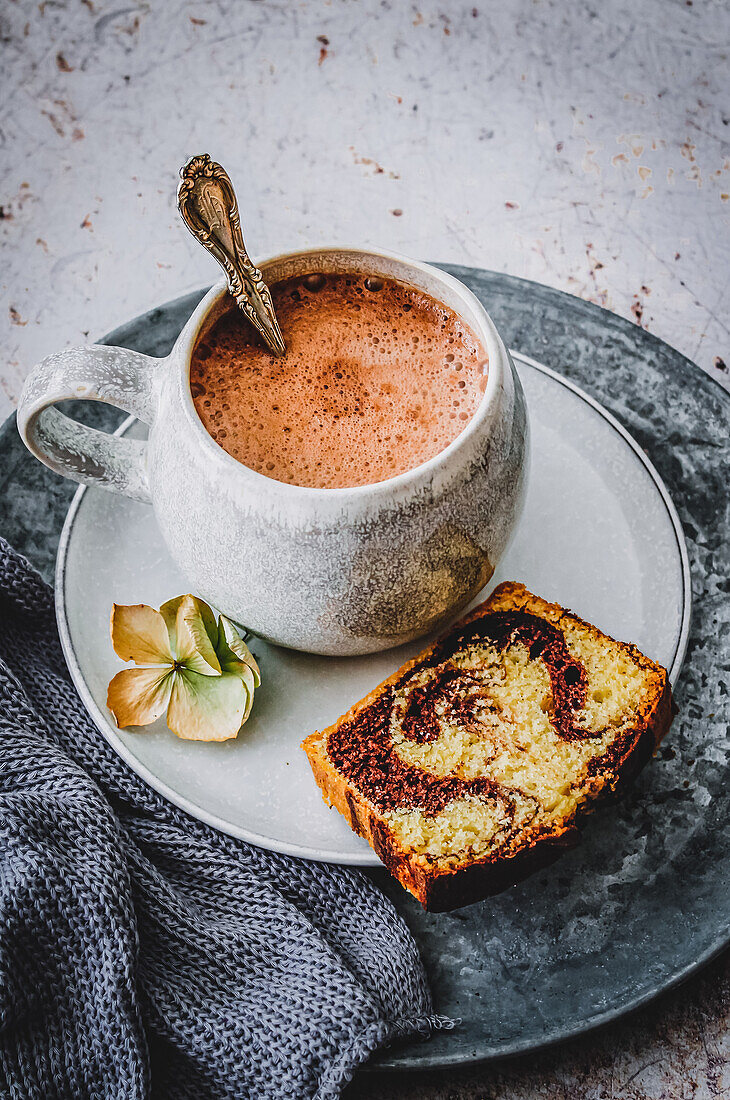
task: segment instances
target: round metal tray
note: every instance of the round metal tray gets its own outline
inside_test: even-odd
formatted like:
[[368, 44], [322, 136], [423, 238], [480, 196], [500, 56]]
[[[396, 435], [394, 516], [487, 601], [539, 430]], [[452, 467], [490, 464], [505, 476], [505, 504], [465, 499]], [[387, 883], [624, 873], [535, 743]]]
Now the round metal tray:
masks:
[[[437, 1011], [462, 1020], [454, 1030], [437, 1032], [428, 1043], [413, 1042], [381, 1052], [371, 1068], [423, 1068], [481, 1061], [534, 1050], [614, 1020], [686, 978], [730, 942], [730, 788], [730, 680], [727, 639], [730, 628], [730, 519], [728, 515], [728, 435], [730, 395], [688, 360], [635, 325], [569, 295], [495, 272], [449, 266], [483, 301], [509, 344], [575, 382], [609, 410], [646, 452], [673, 497], [686, 537], [693, 583], [693, 614], [686, 659], [675, 691], [679, 712], [664, 748], [620, 804], [600, 810], [585, 827], [582, 844], [549, 869], [500, 896], [451, 914], [427, 915], [381, 871], [368, 871], [391, 897], [416, 937], [428, 972]], [[38, 464], [23, 448], [11, 419], [0, 430], [0, 531], [51, 580], [60, 531], [75, 487]], [[185, 296], [133, 320], [109, 335], [106, 341], [157, 355], [165, 354], [203, 292]], [[105, 406], [88, 406], [74, 412], [88, 422], [110, 429], [123, 419]]]

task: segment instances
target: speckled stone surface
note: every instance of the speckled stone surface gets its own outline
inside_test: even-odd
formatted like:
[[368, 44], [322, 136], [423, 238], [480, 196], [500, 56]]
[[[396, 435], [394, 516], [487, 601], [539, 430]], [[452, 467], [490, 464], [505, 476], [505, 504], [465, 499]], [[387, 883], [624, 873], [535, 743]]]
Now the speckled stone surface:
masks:
[[[639, 440], [669, 486], [685, 528], [692, 567], [695, 608], [687, 660], [676, 695], [681, 712], [660, 755], [619, 806], [602, 810], [586, 828], [583, 845], [552, 868], [499, 897], [452, 914], [426, 916], [383, 874], [374, 873], [399, 906], [416, 935], [428, 967], [439, 1010], [462, 1018], [455, 1031], [438, 1033], [428, 1044], [387, 1052], [381, 1061], [391, 1065], [425, 1065], [519, 1052], [576, 1033], [646, 999], [717, 951], [730, 935], [730, 797], [727, 780], [730, 715], [730, 659], [728, 655], [730, 530], [727, 498], [729, 397], [717, 384], [677, 353], [634, 325], [578, 299], [504, 275], [451, 267], [480, 296], [508, 343], [570, 377], [605, 404]], [[701, 1036], [688, 1055], [679, 1024], [669, 1037], [657, 1006], [644, 1013], [642, 1029], [624, 1023], [580, 1048], [575, 1045], [492, 1072], [482, 1087], [473, 1073], [459, 1085], [429, 1083], [393, 1084], [391, 1078], [370, 1077], [354, 1088], [363, 1096], [475, 1097], [544, 1095], [611, 1096], [605, 1076], [609, 1050], [620, 1096], [722, 1096], [728, 1080], [725, 1027], [728, 1008], [727, 963], [715, 963], [712, 978], [695, 979], [687, 1024]], [[3, 487], [0, 503], [0, 528], [50, 576], [61, 522], [73, 489], [29, 458], [8, 424], [1, 440]], [[109, 338], [152, 354], [164, 353], [199, 297], [197, 293], [136, 320]], [[668, 1059], [691, 1059], [698, 1085], [690, 1092], [689, 1077], [664, 1079], [656, 1067]], [[681, 990], [662, 1002], [680, 1020], [688, 994]], [[579, 1068], [579, 1049], [590, 1050], [601, 1081]], [[653, 1066], [638, 1064], [648, 1049], [654, 1054]], [[108, 419], [107, 408], [91, 412]], [[646, 1080], [654, 1091], [638, 1091]]]
[[255, 260], [300, 246], [371, 244], [418, 257], [490, 267], [554, 286], [596, 302], [646, 327], [717, 376], [729, 379], [727, 256], [730, 224], [730, 115], [726, 101], [730, 8], [724, 0], [417, 0], [190, 0], [184, 3], [137, 0], [8, 0], [0, 6], [0, 145], [0, 317], [0, 418], [9, 414], [32, 363], [219, 276], [215, 265], [182, 226], [173, 206], [177, 169], [191, 154], [207, 150], [226, 167], [237, 188], [246, 242]]

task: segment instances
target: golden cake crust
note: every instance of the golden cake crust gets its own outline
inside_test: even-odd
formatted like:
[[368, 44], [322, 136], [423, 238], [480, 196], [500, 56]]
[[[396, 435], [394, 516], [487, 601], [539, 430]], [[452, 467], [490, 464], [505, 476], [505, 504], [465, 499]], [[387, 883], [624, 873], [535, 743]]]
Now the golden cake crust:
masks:
[[[601, 796], [613, 794], [636, 775], [652, 755], [671, 724], [674, 707], [666, 671], [629, 643], [619, 643], [565, 609], [532, 594], [522, 584], [506, 582], [498, 586], [491, 596], [441, 637], [370, 692], [327, 729], [313, 733], [302, 743], [325, 801], [341, 813], [356, 833], [365, 838], [391, 873], [430, 911], [446, 911], [497, 893], [553, 862], [565, 847], [576, 844], [579, 836], [576, 824]], [[523, 611], [564, 629], [572, 624], [596, 639], [622, 651], [648, 674], [649, 685], [635, 705], [631, 730], [617, 738], [600, 758], [600, 768], [584, 782], [582, 801], [577, 811], [551, 820], [548, 828], [513, 836], [509, 842], [483, 858], [450, 859], [448, 863], [422, 854], [418, 855], [399, 842], [383, 815], [335, 765], [326, 750], [330, 735], [358, 717], [447, 640], [470, 623], [499, 611]]]

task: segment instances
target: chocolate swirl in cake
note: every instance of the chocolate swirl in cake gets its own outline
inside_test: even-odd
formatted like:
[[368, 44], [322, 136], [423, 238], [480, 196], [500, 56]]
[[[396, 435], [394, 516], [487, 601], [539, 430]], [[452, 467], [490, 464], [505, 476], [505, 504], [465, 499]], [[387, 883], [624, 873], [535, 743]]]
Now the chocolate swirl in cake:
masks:
[[424, 744], [438, 739], [444, 721], [467, 725], [473, 723], [476, 704], [488, 705], [485, 689], [476, 672], [451, 663], [455, 654], [467, 652], [470, 646], [491, 645], [500, 653], [516, 642], [528, 648], [531, 658], [543, 660], [550, 679], [553, 702], [550, 721], [559, 737], [567, 741], [601, 737], [603, 731], [588, 731], [574, 724], [575, 715], [586, 703], [586, 674], [583, 665], [571, 656], [562, 633], [548, 621], [522, 611], [505, 611], [483, 616], [433, 648], [432, 652], [354, 717], [331, 732], [326, 746], [334, 764], [382, 813], [402, 808], [419, 809], [428, 816], [441, 812], [452, 800], [470, 795], [487, 796], [500, 800], [510, 818], [515, 807], [508, 789], [484, 776], [470, 781], [454, 775], [441, 777], [402, 761], [392, 744], [391, 719], [401, 706], [398, 695], [418, 673], [434, 668], [434, 675], [411, 690], [399, 722], [401, 732], [408, 739]]

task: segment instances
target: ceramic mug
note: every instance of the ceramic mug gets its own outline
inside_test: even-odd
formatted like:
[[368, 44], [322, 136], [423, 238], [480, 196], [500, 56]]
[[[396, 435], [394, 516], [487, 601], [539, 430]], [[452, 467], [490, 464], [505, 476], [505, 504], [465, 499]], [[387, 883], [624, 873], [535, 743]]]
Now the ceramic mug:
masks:
[[[252, 632], [280, 645], [321, 654], [352, 655], [382, 650], [424, 635], [463, 608], [489, 579], [508, 542], [523, 502], [528, 439], [524, 396], [511, 357], [483, 306], [461, 282], [431, 266], [379, 251], [332, 248], [283, 254], [260, 265], [267, 283], [313, 272], [355, 272], [398, 280], [430, 295], [458, 314], [487, 349], [489, 367], [485, 395], [469, 424], [445, 450], [413, 469], [382, 482], [349, 488], [319, 489], [278, 482], [242, 465], [213, 441], [197, 415], [189, 385], [190, 359], [197, 341], [232, 304], [224, 283], [214, 286], [195, 309], [168, 356], [158, 359], [121, 348], [94, 346], [64, 350], [43, 360], [28, 377], [18, 406], [18, 430], [30, 451], [48, 466], [67, 477], [151, 503], [172, 557], [190, 580], [191, 590]], [[109, 435], [72, 421], [52, 406], [64, 399], [103, 400], [130, 412], [150, 427], [148, 442]]]

